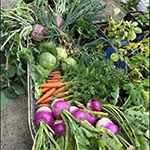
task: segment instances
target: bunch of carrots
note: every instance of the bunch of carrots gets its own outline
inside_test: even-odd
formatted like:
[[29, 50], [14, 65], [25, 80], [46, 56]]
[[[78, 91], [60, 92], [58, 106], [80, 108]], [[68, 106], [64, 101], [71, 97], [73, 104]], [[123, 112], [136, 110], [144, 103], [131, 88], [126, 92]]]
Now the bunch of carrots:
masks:
[[53, 100], [57, 98], [58, 99], [62, 99], [67, 100], [66, 96], [70, 95], [69, 94], [68, 90], [63, 87], [63, 83], [61, 81], [62, 78], [61, 73], [60, 71], [56, 71], [54, 72], [50, 72], [49, 79], [48, 77], [47, 83], [41, 84], [38, 86], [43, 89], [42, 90], [43, 95], [36, 101], [37, 102], [35, 103], [40, 105], [40, 107], [45, 106], [49, 107], [51, 106], [50, 104], [52, 101]]

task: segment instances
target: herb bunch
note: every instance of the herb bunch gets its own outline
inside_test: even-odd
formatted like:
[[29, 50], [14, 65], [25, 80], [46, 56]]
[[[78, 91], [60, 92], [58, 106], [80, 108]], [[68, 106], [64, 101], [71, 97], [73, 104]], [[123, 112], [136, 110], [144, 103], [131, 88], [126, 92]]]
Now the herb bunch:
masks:
[[112, 61], [101, 58], [101, 60], [100, 61], [99, 58], [93, 60], [87, 65], [89, 66], [84, 67], [80, 65], [79, 65], [75, 68], [70, 69], [65, 71], [64, 76], [64, 80], [68, 81], [66, 84], [66, 85], [69, 89], [71, 100], [77, 100], [82, 103], [86, 104], [87, 103], [89, 99], [94, 98], [104, 102], [105, 100], [105, 103], [107, 99], [107, 102], [114, 103], [113, 100], [113, 96], [112, 96], [121, 86], [121, 85], [125, 80], [125, 76], [124, 72], [120, 69], [116, 68], [115, 67]]

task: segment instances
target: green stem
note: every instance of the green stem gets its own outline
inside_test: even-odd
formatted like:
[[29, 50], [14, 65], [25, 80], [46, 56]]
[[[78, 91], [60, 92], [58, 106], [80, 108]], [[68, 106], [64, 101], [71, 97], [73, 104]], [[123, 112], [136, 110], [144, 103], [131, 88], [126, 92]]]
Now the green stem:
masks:
[[11, 34], [4, 43], [1, 47], [1, 52], [2, 50], [7, 43], [17, 32], [15, 32]]
[[125, 147], [128, 148], [130, 145], [124, 138], [119, 135], [117, 135], [118, 139], [122, 142]]

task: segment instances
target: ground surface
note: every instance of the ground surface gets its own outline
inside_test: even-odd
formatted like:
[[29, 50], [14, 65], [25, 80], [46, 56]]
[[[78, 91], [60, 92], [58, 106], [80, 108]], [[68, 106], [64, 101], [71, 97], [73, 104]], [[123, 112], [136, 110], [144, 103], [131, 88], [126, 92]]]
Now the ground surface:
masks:
[[[28, 127], [27, 112], [28, 114], [27, 101], [27, 97], [26, 97], [22, 99], [10, 99], [7, 108], [1, 112], [1, 150], [31, 150], [32, 145], [32, 141]], [[103, 0], [103, 4], [107, 4], [107, 6], [106, 13], [108, 14], [112, 9], [116, 7], [120, 7], [120, 3], [116, 0]], [[13, 4], [13, 0], [2, 0], [1, 2], [1, 6], [6, 8], [10, 8]], [[122, 12], [119, 16], [119, 18], [121, 18], [123, 17], [123, 13]]]
[[11, 99], [7, 107], [3, 112], [2, 110], [1, 117], [1, 150], [31, 150], [32, 145], [32, 141], [28, 127], [28, 123], [27, 116], [28, 115], [27, 110], [28, 110], [27, 105], [27, 98], [22, 98], [24, 99]]

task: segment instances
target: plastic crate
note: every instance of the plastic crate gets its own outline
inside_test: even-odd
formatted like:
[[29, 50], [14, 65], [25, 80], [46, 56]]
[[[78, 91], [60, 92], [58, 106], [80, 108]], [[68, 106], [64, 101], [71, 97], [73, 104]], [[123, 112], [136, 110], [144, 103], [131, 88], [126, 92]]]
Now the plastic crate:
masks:
[[[141, 15], [144, 15], [144, 13], [139, 11], [131, 11], [129, 12], [128, 12], [124, 18], [125, 21], [131, 21], [139, 23], [138, 24], [138, 28], [139, 26], [142, 30], [143, 31], [142, 33], [137, 35], [137, 38], [132, 42], [137, 42], [142, 40], [144, 36], [145, 36], [143, 32], [144, 32], [145, 31], [149, 31], [150, 27], [150, 26], [145, 25], [147, 26], [140, 25], [142, 24], [135, 18]], [[150, 34], [148, 34], [147, 37], [150, 37]]]
[[[126, 64], [125, 60], [123, 60], [119, 59], [117, 63], [116, 61], [114, 64], [115, 66], [124, 70], [124, 72], [128, 73], [129, 71], [130, 73], [130, 67]], [[111, 45], [107, 47], [104, 53], [104, 55], [106, 59], [110, 59], [111, 54], [116, 53], [117, 53], [117, 54], [119, 57], [120, 59], [120, 56], [116, 49], [115, 49], [113, 45]], [[107, 35], [103, 32], [102, 27], [106, 27], [108, 26], [108, 22], [102, 22], [100, 23], [96, 23], [96, 24], [99, 28], [98, 35], [99, 33], [99, 37], [100, 36], [106, 39], [106, 40], [110, 40]], [[131, 42], [126, 41], [122, 41], [120, 42], [121, 46], [126, 45], [127, 45]]]
[[[123, 69], [125, 73], [131, 72], [130, 71], [130, 67], [126, 64], [125, 60], [122, 60], [119, 58], [118, 62], [115, 62], [114, 65], [119, 68]], [[116, 49], [112, 46], [108, 46], [110, 47], [107, 47], [104, 53], [104, 55], [106, 59], [110, 59], [110, 56], [114, 53], [115, 53], [120, 56]], [[124, 41], [120, 42], [121, 46], [129, 44], [129, 42], [127, 41]]]
[[150, 26], [145, 25], [147, 26], [140, 25], [142, 24], [135, 18], [142, 15], [144, 15], [144, 13], [139, 11], [131, 11], [129, 12], [128, 12], [124, 18], [124, 20], [137, 22], [138, 24], [138, 28], [139, 26], [142, 30], [143, 31], [149, 30]]

